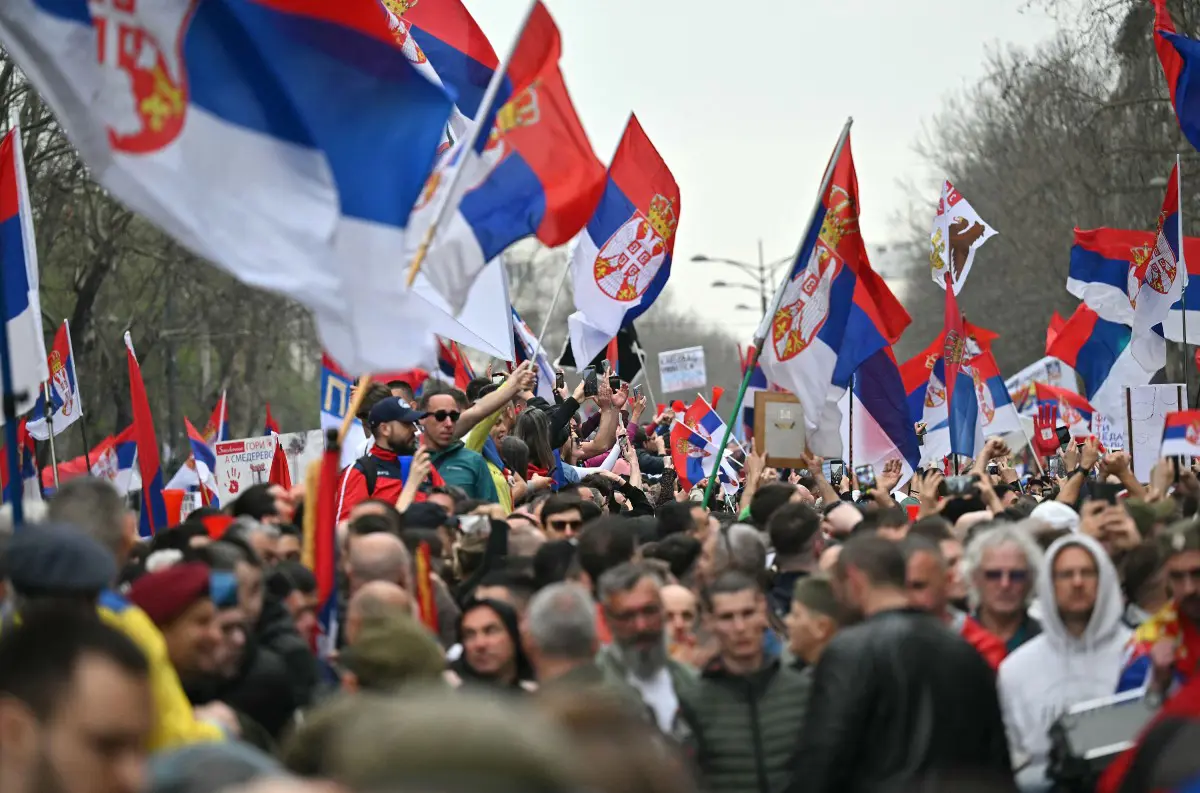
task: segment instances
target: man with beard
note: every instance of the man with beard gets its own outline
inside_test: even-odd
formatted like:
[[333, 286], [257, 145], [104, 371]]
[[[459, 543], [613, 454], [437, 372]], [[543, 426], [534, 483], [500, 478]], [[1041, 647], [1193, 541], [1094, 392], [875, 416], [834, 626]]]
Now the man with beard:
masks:
[[426, 413], [412, 409], [396, 397], [389, 397], [375, 404], [368, 415], [368, 427], [374, 439], [374, 445], [346, 471], [341, 484], [338, 517], [339, 522], [348, 519], [351, 511], [358, 504], [369, 499], [377, 499], [393, 504], [398, 502], [410, 473], [415, 470], [421, 478], [415, 501], [424, 501], [430, 488], [444, 485], [442, 478], [430, 464], [425, 453], [418, 451], [416, 429], [417, 423], [426, 417]]
[[661, 588], [656, 572], [644, 564], [628, 561], [609, 570], [599, 578], [598, 592], [613, 641], [598, 653], [597, 662], [611, 682], [632, 687], [653, 714], [655, 722], [664, 733], [677, 735], [680, 698], [696, 686], [696, 675], [690, 668], [669, 658]]
[[794, 759], [793, 776], [786, 793], [863, 793], [885, 789], [902, 791], [934, 780], [955, 789], [993, 783], [1011, 786], [1012, 774], [1006, 737], [992, 671], [979, 654], [932, 615], [908, 605], [905, 556], [896, 543], [873, 535], [853, 536], [842, 548], [830, 583], [844, 608], [864, 618], [861, 623], [839, 631], [821, 654], [815, 668], [807, 715]]
[[144, 789], [149, 739], [155, 722], [149, 663], [135, 644], [118, 630], [102, 623], [94, 610], [61, 603], [27, 609], [20, 624], [0, 635], [0, 789], [7, 793], [138, 793]]

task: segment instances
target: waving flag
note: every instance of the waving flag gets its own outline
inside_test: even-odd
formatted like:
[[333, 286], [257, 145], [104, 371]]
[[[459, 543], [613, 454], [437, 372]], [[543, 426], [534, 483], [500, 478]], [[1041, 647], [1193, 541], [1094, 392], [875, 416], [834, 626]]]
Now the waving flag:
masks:
[[[89, 475], [109, 481], [122, 496], [141, 488], [141, 480], [136, 467], [137, 458], [133, 424], [117, 435], [107, 437], [90, 450], [88, 454], [57, 464], [60, 485], [76, 477]], [[53, 491], [53, 469], [48, 465], [42, 472], [42, 488], [47, 492]]]
[[1168, 11], [1165, 0], [1154, 0], [1155, 12], [1155, 46], [1163, 69], [1171, 99], [1184, 135], [1195, 148], [1200, 150], [1200, 42], [1178, 34]]
[[[36, 447], [31, 436], [27, 431], [27, 422], [22, 418], [17, 426], [18, 461], [23, 501], [41, 501], [42, 497], [37, 470]], [[8, 454], [0, 455], [0, 503], [6, 503], [10, 500]]]
[[142, 503], [140, 513], [139, 533], [144, 537], [153, 536], [156, 532], [167, 528], [166, 508], [162, 493], [163, 483], [158, 445], [152, 415], [140, 369], [130, 335], [127, 331], [124, 336], [126, 346], [133, 419], [133, 434], [137, 449], [137, 461], [142, 483]]
[[[323, 354], [320, 385], [321, 390], [320, 425], [322, 430], [339, 429], [350, 406], [351, 391], [355, 383], [328, 354]], [[341, 447], [341, 464], [343, 469], [352, 464], [367, 451], [371, 443], [361, 422], [356, 418], [352, 420]]]
[[[521, 34], [506, 75], [510, 98], [494, 115], [494, 127], [489, 114], [480, 115], [491, 135], [480, 135], [476, 146], [469, 148], [470, 136], [459, 140], [438, 166], [413, 210], [412, 227], [423, 231], [438, 223], [421, 271], [457, 316], [462, 312], [470, 287], [486, 264], [514, 242], [532, 235], [549, 247], [565, 244], [587, 223], [604, 189], [605, 169], [594, 154], [559, 71], [561, 44], [558, 28], [542, 4], [537, 2]], [[406, 262], [415, 257], [425, 237], [410, 234]], [[461, 171], [453, 195], [449, 191], [456, 172]]]
[[702, 480], [713, 475], [713, 471], [718, 469], [717, 460], [721, 461], [718, 475], [727, 495], [737, 491], [738, 474], [727, 459], [727, 454], [718, 447], [727, 427], [714, 409], [701, 397], [697, 397], [680, 419], [678, 415], [671, 427], [670, 438], [671, 454], [676, 471], [684, 487], [690, 489]]
[[269, 400], [266, 404], [266, 414], [264, 432], [264, 436], [276, 435], [281, 434], [279, 426], [272, 414]]
[[470, 381], [475, 377], [474, 372], [462, 351], [456, 342], [439, 340], [438, 367], [441, 374], [458, 389], [465, 390]]
[[[946, 293], [942, 357], [950, 437], [950, 448], [952, 453], [970, 456], [982, 445], [984, 437], [981, 419], [980, 405], [969, 370], [965, 369], [969, 354], [967, 346], [967, 332], [964, 319], [958, 308], [954, 289], [947, 288]], [[945, 278], [946, 284], [950, 285], [951, 275], [947, 274]]]
[[973, 264], [977, 250], [988, 240], [997, 234], [978, 214], [970, 204], [947, 179], [944, 183], [931, 235], [931, 274], [934, 282], [941, 288], [945, 289], [948, 275], [956, 295], [960, 292]]
[[[50, 408], [54, 434], [58, 435], [83, 416], [83, 407], [75, 365], [68, 323], [65, 319], [56, 334], [47, 362], [49, 373], [48, 387], [50, 399]], [[45, 418], [45, 394], [39, 391], [39, 398], [31, 412], [31, 418], [27, 426], [29, 434], [37, 440], [44, 441], [49, 440], [50, 428]]]
[[1084, 396], [1104, 415], [1119, 416], [1124, 412], [1124, 387], [1148, 384], [1156, 372], [1146, 370], [1133, 358], [1130, 346], [1132, 331], [1128, 326], [1105, 320], [1085, 304], [1081, 304], [1062, 328], [1047, 352], [1074, 370], [1082, 380]]
[[[4, 316], [7, 332], [8, 350], [0, 351], [10, 362], [13, 394], [17, 396], [16, 414], [27, 413], [41, 396], [43, 383], [48, 379], [39, 294], [38, 267], [31, 209], [29, 200], [19, 127], [14, 126], [0, 142], [0, 275], [4, 280]], [[0, 412], [0, 425], [5, 421]]]
[[1165, 418], [1160, 457], [1200, 457], [1200, 410], [1186, 410], [1168, 413]]
[[445, 92], [416, 71], [396, 43], [385, 9], [376, 1], [170, 0], [88, 4], [79, 0], [8, 0], [0, 5], [0, 41], [50, 107], [98, 181], [117, 198], [164, 229], [182, 244], [249, 285], [285, 294], [311, 309], [326, 347], [354, 371], [407, 367], [416, 351], [410, 345], [377, 343], [413, 326], [407, 292], [394, 274], [412, 207], [433, 164], [453, 104]]
[[915, 422], [909, 409], [908, 396], [891, 346], [878, 351], [860, 366], [854, 376], [853, 385], [843, 398], [841, 409], [843, 443], [853, 452], [848, 454], [856, 464], [870, 464], [880, 471], [888, 460], [899, 459], [902, 464], [901, 484], [907, 481], [920, 463], [921, 449], [915, 430]]
[[227, 392], [223, 390], [218, 402], [205, 426], [202, 436], [208, 445], [213, 446], [218, 442], [229, 440], [228, 419]]
[[303, 560], [313, 571], [317, 584], [318, 658], [322, 665], [324, 677], [337, 679], [332, 664], [337, 645], [338, 613], [337, 580], [338, 560], [337, 523], [339, 464], [339, 455], [343, 457], [336, 445], [327, 443], [317, 474], [313, 476], [310, 468], [306, 483], [308, 491], [315, 494], [312, 503], [306, 508], [303, 523]]
[[288, 460], [281, 441], [277, 440], [268, 477], [269, 484], [281, 486], [286, 491], [290, 491], [293, 487]]
[[824, 457], [840, 457], [842, 453], [838, 404], [856, 369], [878, 351], [895, 342], [911, 320], [880, 277], [871, 270], [858, 225], [860, 207], [856, 175], [848, 132], [843, 149], [833, 166], [832, 177], [812, 221], [810, 233], [801, 248], [789, 276], [755, 335], [766, 340], [760, 362], [768, 380], [794, 393], [802, 403], [811, 451]]
[[1132, 354], [1144, 368], [1157, 371], [1166, 364], [1166, 346], [1160, 336], [1150, 331], [1166, 320], [1170, 309], [1182, 298], [1187, 282], [1186, 265], [1183, 258], [1180, 168], [1178, 158], [1168, 182], [1163, 208], [1159, 218], [1154, 248], [1144, 269], [1138, 272], [1139, 282], [1132, 326], [1135, 334], [1131, 343]]
[[165, 488], [185, 490], [196, 489], [201, 493], [204, 506], [219, 506], [215, 476], [216, 460], [214, 445], [217, 439], [210, 442], [185, 416], [184, 420], [190, 448], [189, 460], [175, 474]]
[[[747, 386], [745, 396], [739, 409], [740, 416], [735, 425], [735, 431], [739, 432], [739, 439], [744, 442], [749, 439], [754, 437], [755, 427], [755, 394], [760, 391], [770, 390], [770, 386], [760, 364], [755, 360], [754, 368]], [[739, 344], [739, 356], [741, 364], [741, 371], [744, 378], [749, 356], [754, 347], [744, 353]]]
[[536, 383], [534, 389], [536, 395], [546, 400], [551, 404], [555, 404], [554, 393], [556, 373], [544, 348], [538, 344], [537, 336], [521, 318], [514, 307], [512, 313], [512, 323], [515, 353], [515, 362], [518, 364], [530, 359], [535, 362]]
[[653, 304], [669, 278], [680, 211], [680, 192], [673, 176], [635, 117], [631, 115], [610, 167], [604, 193], [590, 221], [572, 243], [571, 262], [576, 310], [567, 320], [574, 353], [584, 360], [590, 360], [627, 324], [643, 314]]
[[1052, 406], [1057, 410], [1058, 420], [1070, 429], [1073, 437], [1088, 436], [1090, 432], [1091, 419], [1095, 409], [1084, 397], [1072, 392], [1037, 382], [1036, 391], [1039, 407]]

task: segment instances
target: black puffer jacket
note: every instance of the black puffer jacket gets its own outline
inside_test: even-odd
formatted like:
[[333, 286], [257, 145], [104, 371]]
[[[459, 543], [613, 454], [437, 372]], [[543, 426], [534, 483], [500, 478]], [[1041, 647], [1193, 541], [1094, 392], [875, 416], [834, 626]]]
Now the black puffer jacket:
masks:
[[889, 793], [932, 782], [955, 785], [952, 789], [970, 789], [971, 783], [991, 783], [995, 790], [1014, 789], [1009, 753], [993, 673], [981, 656], [964, 640], [927, 613], [907, 608], [883, 612], [839, 633], [823, 652], [815, 669], [809, 705], [788, 793]]
[[292, 698], [297, 708], [304, 708], [311, 704], [319, 679], [319, 672], [316, 659], [308, 644], [296, 629], [294, 621], [282, 603], [273, 596], [267, 594], [256, 630], [257, 642], [260, 648], [277, 656], [283, 663], [292, 688]]

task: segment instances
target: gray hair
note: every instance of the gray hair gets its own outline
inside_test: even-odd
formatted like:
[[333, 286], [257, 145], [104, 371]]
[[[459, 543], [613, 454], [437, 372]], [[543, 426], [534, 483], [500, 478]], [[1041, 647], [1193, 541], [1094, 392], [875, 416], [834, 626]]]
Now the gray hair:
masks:
[[281, 532], [278, 526], [270, 524], [263, 523], [247, 515], [243, 515], [238, 517], [230, 524], [230, 528], [238, 532], [243, 536], [248, 537], [255, 534], [260, 534], [272, 539], [277, 539], [281, 536]]
[[122, 497], [110, 482], [94, 477], [79, 477], [63, 484], [49, 502], [48, 517], [51, 522], [74, 526], [107, 548], [119, 559], [125, 551], [125, 529], [128, 512]]
[[[1031, 584], [1035, 581], [1042, 566], [1043, 553], [1033, 536], [1034, 531], [1042, 526], [1041, 522], [1029, 519], [1014, 523], [1000, 524], [995, 528], [988, 529], [974, 538], [966, 548], [963, 560], [963, 572], [970, 589], [970, 600], [973, 606], [979, 605], [980, 595], [974, 581], [974, 574], [981, 567], [983, 557], [986, 551], [1008, 545], [1015, 545], [1021, 550], [1026, 559]], [[1031, 585], [1026, 596], [1026, 606], [1033, 599], [1036, 587]]]
[[767, 549], [762, 537], [756, 527], [743, 523], [735, 523], [719, 530], [719, 535], [716, 539], [713, 557], [715, 569], [719, 571], [735, 570], [757, 578], [766, 567]]
[[401, 540], [393, 535], [381, 532], [362, 536], [354, 539], [351, 545], [349, 557], [349, 573], [357, 585], [373, 581], [384, 581], [397, 584], [406, 589], [411, 590], [412, 573], [412, 560], [407, 548]]
[[598, 640], [595, 604], [588, 592], [578, 584], [563, 582], [547, 586], [531, 599], [528, 609], [527, 617], [530, 636], [541, 654], [550, 658], [581, 661], [591, 659], [595, 653]]
[[661, 587], [661, 577], [658, 571], [649, 565], [639, 562], [625, 562], [608, 570], [601, 575], [597, 584], [597, 591], [602, 601], [606, 601], [613, 595], [630, 591], [645, 578], [650, 578]]

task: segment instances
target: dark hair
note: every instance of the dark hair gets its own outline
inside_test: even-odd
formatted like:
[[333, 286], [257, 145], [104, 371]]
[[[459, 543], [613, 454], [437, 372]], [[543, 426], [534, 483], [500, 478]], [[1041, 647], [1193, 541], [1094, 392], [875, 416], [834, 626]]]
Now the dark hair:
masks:
[[230, 506], [230, 513], [232, 517], [248, 516], [260, 522], [264, 517], [276, 515], [275, 498], [269, 493], [270, 483], [260, 483], [249, 486]]
[[500, 442], [498, 451], [504, 466], [522, 480], [527, 480], [529, 460], [529, 449], [526, 443], [521, 439], [512, 435], [507, 435]]
[[419, 409], [423, 411], [428, 410], [429, 404], [433, 397], [444, 395], [451, 396], [454, 400], [458, 409], [461, 411], [466, 409], [469, 405], [466, 395], [462, 391], [445, 385], [436, 384], [426, 388], [419, 400]]
[[764, 529], [774, 512], [788, 502], [797, 491], [795, 485], [785, 482], [772, 482], [761, 486], [751, 499], [750, 508], [750, 522], [760, 529]]
[[382, 515], [378, 516], [386, 518], [390, 526], [389, 531], [399, 534], [403, 527], [403, 518], [400, 512], [396, 508], [395, 503], [385, 500], [377, 498], [370, 498], [359, 502], [354, 506], [358, 506], [366, 504], [377, 505], [382, 508]]
[[468, 499], [467, 493], [462, 488], [452, 485], [435, 486], [429, 491], [429, 495], [447, 495], [454, 501], [454, 513], [459, 514], [464, 511], [459, 507]]
[[578, 550], [574, 543], [567, 540], [556, 540], [543, 543], [536, 552], [533, 559], [534, 582], [539, 589], [565, 580], [576, 561]]
[[603, 516], [604, 512], [600, 505], [592, 501], [581, 501], [580, 510], [583, 522], [585, 526], [592, 521], [598, 519]]
[[241, 560], [255, 567], [262, 568], [263, 562], [245, 536], [244, 530], [234, 523], [222, 536], [220, 541], [236, 548], [242, 556]]
[[43, 722], [51, 718], [65, 693], [71, 689], [70, 684], [82, 658], [95, 655], [112, 663], [127, 675], [145, 678], [150, 674], [148, 661], [136, 644], [121, 631], [104, 623], [94, 609], [56, 603], [25, 609], [20, 624], [7, 627], [0, 637], [0, 696], [11, 697], [23, 703]]
[[660, 505], [655, 512], [655, 516], [658, 522], [658, 538], [663, 539], [678, 533], [686, 533], [694, 529], [695, 525], [691, 512], [693, 507], [698, 505], [688, 502], [680, 502], [672, 500]]
[[872, 586], [902, 589], [906, 586], [906, 562], [905, 557], [898, 544], [873, 534], [853, 535], [843, 546], [836, 564], [838, 578], [844, 578], [848, 569], [852, 567], [863, 572]]
[[935, 542], [939, 542], [954, 539], [950, 522], [938, 515], [931, 515], [919, 519], [913, 523], [908, 532], [908, 536], [919, 536]]
[[1153, 541], [1141, 543], [1128, 551], [1121, 560], [1119, 568], [1123, 592], [1128, 602], [1136, 603], [1147, 584], [1164, 564], [1165, 559], [1158, 543]]
[[469, 402], [474, 403], [483, 396], [482, 391], [485, 387], [492, 385], [491, 381], [486, 377], [476, 377], [468, 382], [465, 389], [465, 396]]
[[208, 533], [206, 528], [202, 523], [185, 521], [179, 525], [157, 533], [147, 548], [152, 552], [163, 550], [174, 550], [183, 551], [190, 547], [191, 540], [196, 537], [207, 537]]
[[365, 426], [369, 424], [369, 414], [371, 410], [375, 405], [384, 400], [392, 397], [391, 391], [390, 387], [380, 382], [372, 381], [368, 385], [358, 412], [355, 417], [361, 421]]
[[518, 415], [511, 434], [525, 442], [528, 448], [531, 463], [543, 469], [549, 469], [553, 467], [555, 461], [551, 444], [551, 436], [550, 419], [544, 411], [526, 409]]
[[392, 380], [387, 382], [388, 391], [394, 391], [398, 389], [403, 391], [405, 395], [405, 401], [412, 403], [415, 397], [415, 392], [411, 384], [404, 380]]
[[945, 559], [937, 542], [922, 536], [909, 534], [899, 544], [906, 562], [919, 553], [927, 553], [944, 565]]
[[777, 556], [795, 556], [812, 549], [814, 538], [819, 535], [822, 517], [813, 507], [803, 503], [786, 503], [774, 511], [766, 526], [772, 545]]
[[184, 523], [196, 523], [205, 518], [223, 515], [226, 513], [218, 507], [212, 506], [201, 506], [194, 510], [186, 516]]
[[573, 494], [554, 494], [547, 499], [541, 513], [541, 519], [544, 527], [547, 521], [551, 516], [573, 510], [578, 510], [582, 512], [581, 507], [584, 502], [577, 496]]
[[875, 522], [876, 527], [898, 528], [903, 527], [909, 524], [908, 512], [899, 506], [889, 506], [878, 510]]
[[422, 542], [429, 544], [431, 560], [436, 560], [441, 558], [444, 549], [442, 539], [436, 529], [417, 528], [403, 530], [400, 537], [414, 558]]
[[282, 561], [274, 568], [266, 583], [267, 589], [274, 595], [281, 599], [287, 597], [292, 591], [298, 591], [304, 594], [311, 594], [315, 592], [317, 587], [315, 576], [309, 569], [299, 562], [291, 561]]
[[299, 525], [287, 524], [279, 524], [278, 529], [281, 536], [286, 536], [302, 538], [303, 533]]
[[510, 568], [503, 567], [487, 572], [478, 582], [475, 587], [501, 587], [509, 590], [517, 601], [523, 604], [527, 602], [537, 590], [536, 582], [532, 576]]
[[398, 535], [393, 522], [383, 515], [369, 513], [359, 515], [349, 522], [348, 529], [352, 536], [362, 536], [370, 534], [383, 533]]
[[595, 585], [604, 572], [622, 563], [632, 560], [636, 549], [636, 541], [634, 532], [627, 524], [626, 519], [620, 516], [609, 515], [598, 518], [587, 525], [580, 534], [577, 541], [580, 564]]
[[685, 580], [691, 573], [701, 553], [702, 543], [694, 537], [686, 534], [677, 533], [669, 536], [655, 544], [652, 550], [647, 546], [643, 551], [646, 558], [654, 558], [667, 562], [674, 577], [679, 580]]
[[703, 610], [711, 613], [713, 608], [713, 598], [718, 595], [733, 594], [751, 590], [761, 595], [763, 591], [758, 582], [749, 576], [739, 571], [731, 570], [718, 575], [714, 581], [701, 589], [700, 596], [700, 602]]

